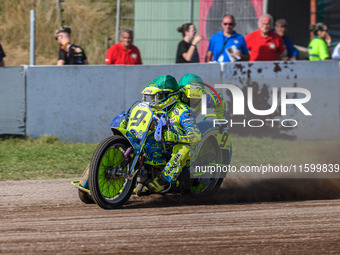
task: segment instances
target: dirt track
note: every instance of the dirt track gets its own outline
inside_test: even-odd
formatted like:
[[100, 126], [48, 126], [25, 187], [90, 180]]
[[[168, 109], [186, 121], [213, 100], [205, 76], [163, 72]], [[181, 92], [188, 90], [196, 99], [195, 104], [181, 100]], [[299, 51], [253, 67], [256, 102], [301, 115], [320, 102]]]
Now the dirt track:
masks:
[[275, 254], [279, 253], [302, 254], [340, 254], [340, 182], [336, 180], [271, 180], [231, 181], [225, 182], [221, 194], [213, 198], [204, 198], [199, 201], [176, 196], [168, 196], [132, 197], [129, 204], [122, 209], [107, 212], [96, 205], [84, 205], [78, 198], [77, 190], [70, 185], [70, 180], [61, 179], [54, 181], [10, 181], [0, 182], [0, 254], [122, 254], [126, 253], [155, 254], [173, 253], [186, 254], [208, 253], [213, 254]]

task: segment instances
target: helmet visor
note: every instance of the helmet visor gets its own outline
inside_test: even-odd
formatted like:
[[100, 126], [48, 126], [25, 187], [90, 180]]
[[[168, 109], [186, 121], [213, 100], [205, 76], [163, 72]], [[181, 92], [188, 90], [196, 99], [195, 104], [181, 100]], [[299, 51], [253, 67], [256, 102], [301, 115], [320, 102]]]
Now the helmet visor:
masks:
[[168, 94], [170, 93], [167, 92], [159, 92], [153, 95], [144, 95], [144, 101], [147, 102], [153, 103], [154, 102], [162, 102], [168, 98]]

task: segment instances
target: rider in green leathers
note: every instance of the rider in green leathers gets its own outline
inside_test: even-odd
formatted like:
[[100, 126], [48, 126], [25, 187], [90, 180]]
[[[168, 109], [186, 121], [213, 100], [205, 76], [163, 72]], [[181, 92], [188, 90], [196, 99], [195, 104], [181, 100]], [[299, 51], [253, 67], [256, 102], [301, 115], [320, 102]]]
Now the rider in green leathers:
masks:
[[225, 119], [226, 107], [226, 103], [224, 98], [219, 92], [218, 94], [222, 102], [220, 102], [216, 94], [211, 91], [203, 81], [202, 78], [194, 74], [186, 74], [180, 79], [179, 84], [181, 94], [180, 98], [182, 102], [186, 103], [194, 113], [196, 115], [200, 114], [201, 108], [201, 104], [200, 104], [203, 94], [207, 94], [207, 107], [211, 109], [212, 107], [217, 119]]
[[[195, 123], [188, 105], [180, 101], [179, 98], [180, 93], [178, 84], [175, 78], [170, 75], [161, 75], [150, 82], [144, 90], [142, 91], [145, 102], [149, 102], [151, 108], [154, 112], [167, 110], [168, 115], [167, 119], [169, 122], [169, 130], [164, 130], [164, 141], [172, 150], [171, 157], [162, 171], [153, 181], [148, 184], [148, 189], [152, 192], [157, 193], [162, 191], [170, 185], [175, 183], [184, 166], [189, 165], [190, 155], [190, 145], [197, 145], [201, 140], [201, 134]], [[120, 127], [125, 128], [128, 120], [123, 120], [120, 125]]]
[[190, 145], [199, 143], [201, 139], [201, 134], [192, 117], [192, 113], [187, 105], [179, 101], [179, 89], [178, 84], [174, 77], [167, 75], [162, 75], [153, 80], [143, 91], [143, 95], [151, 97], [151, 109], [167, 109], [168, 111], [169, 130], [164, 131], [164, 141], [172, 147], [172, 152], [171, 157], [159, 176], [156, 177], [152, 182], [148, 184], [148, 189], [152, 192], [158, 193], [168, 187], [170, 183], [175, 183], [184, 166], [186, 166], [190, 158]]

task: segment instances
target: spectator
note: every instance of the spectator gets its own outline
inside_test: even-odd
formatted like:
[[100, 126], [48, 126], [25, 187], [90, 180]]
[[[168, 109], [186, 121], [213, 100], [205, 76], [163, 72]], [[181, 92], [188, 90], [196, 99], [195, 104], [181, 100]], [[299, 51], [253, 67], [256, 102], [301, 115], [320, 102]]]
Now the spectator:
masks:
[[234, 29], [236, 25], [234, 16], [229, 14], [228, 14], [223, 17], [221, 24], [223, 30], [217, 33], [213, 34], [210, 40], [209, 47], [206, 58], [206, 62], [214, 61], [217, 62], [233, 62], [239, 60], [247, 61], [249, 59], [249, 55], [245, 40], [243, 36], [237, 33]]
[[89, 64], [84, 50], [79, 46], [75, 44], [72, 43], [70, 39], [71, 29], [70, 27], [62, 26], [56, 30], [55, 37], [55, 38], [58, 42], [60, 44], [60, 48], [58, 58], [57, 65], [70, 65]]
[[318, 23], [310, 26], [310, 30], [313, 32], [314, 36], [310, 43], [309, 44], [308, 48], [309, 60], [313, 61], [330, 59], [330, 54], [328, 49], [327, 46], [328, 46], [330, 50], [331, 44], [331, 38], [327, 31], [327, 26], [322, 23]]
[[332, 55], [332, 59], [340, 59], [340, 43], [338, 43], [333, 51]]
[[284, 43], [281, 37], [277, 34], [271, 31], [273, 25], [273, 21], [272, 16], [268, 14], [265, 14], [259, 17], [258, 24], [258, 30], [252, 32], [245, 37], [246, 42], [250, 53], [250, 61], [273, 61], [282, 59], [285, 55], [285, 48]]
[[288, 25], [287, 21], [284, 19], [278, 19], [275, 24], [275, 32], [282, 38], [286, 48], [287, 53], [288, 54], [281, 59], [284, 60], [295, 60], [298, 58], [299, 52], [294, 46], [288, 36], [286, 36], [287, 29]]
[[129, 29], [124, 29], [121, 34], [120, 41], [112, 46], [107, 50], [106, 55], [105, 64], [128, 65], [135, 65], [142, 64], [142, 62], [140, 52], [138, 48], [134, 45], [133, 44], [133, 31]]
[[0, 67], [4, 67], [5, 66], [3, 58], [6, 57], [5, 53], [2, 48], [1, 43], [0, 46]]
[[176, 63], [199, 63], [199, 55], [197, 49], [197, 44], [202, 40], [202, 36], [200, 35], [196, 35], [196, 29], [193, 23], [187, 23], [182, 25], [182, 26], [177, 28], [177, 31], [182, 33], [183, 39], [178, 45], [176, 59]]

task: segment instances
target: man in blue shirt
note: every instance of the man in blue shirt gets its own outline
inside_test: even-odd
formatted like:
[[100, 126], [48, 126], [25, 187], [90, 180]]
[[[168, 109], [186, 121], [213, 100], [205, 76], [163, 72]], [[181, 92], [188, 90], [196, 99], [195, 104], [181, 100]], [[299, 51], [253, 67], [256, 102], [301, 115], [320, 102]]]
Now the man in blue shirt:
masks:
[[236, 26], [235, 20], [233, 15], [228, 14], [223, 17], [221, 25], [224, 29], [220, 32], [213, 34], [210, 40], [209, 47], [206, 57], [206, 62], [214, 61], [215, 62], [226, 62], [245, 61], [249, 60], [249, 55], [247, 47], [245, 40], [243, 36], [234, 31], [234, 27]]
[[287, 55], [281, 60], [295, 60], [298, 58], [299, 52], [294, 46], [289, 37], [284, 34], [286, 33], [288, 24], [286, 20], [284, 19], [278, 19], [275, 23], [275, 32], [279, 35], [280, 35], [284, 42], [286, 49], [286, 51]]

